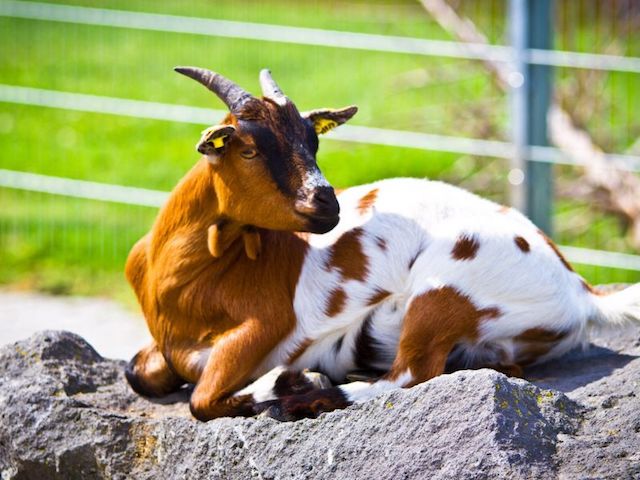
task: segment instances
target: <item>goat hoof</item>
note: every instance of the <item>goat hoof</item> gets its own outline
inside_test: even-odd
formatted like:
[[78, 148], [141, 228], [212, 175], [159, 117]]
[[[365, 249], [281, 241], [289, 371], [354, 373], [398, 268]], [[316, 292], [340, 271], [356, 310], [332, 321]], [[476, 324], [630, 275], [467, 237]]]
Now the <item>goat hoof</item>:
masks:
[[281, 398], [290, 396], [304, 394], [314, 390], [328, 388], [332, 386], [328, 378], [322, 374], [306, 370], [302, 371], [290, 370], [285, 370], [277, 378], [273, 388], [273, 392], [277, 398]]
[[257, 403], [254, 408], [256, 412], [260, 418], [271, 418], [280, 422], [291, 421], [296, 420], [290, 416], [286, 414], [283, 404], [277, 400], [274, 400]]
[[327, 376], [321, 373], [309, 371], [307, 368], [302, 373], [311, 383], [316, 389], [327, 389], [332, 387], [332, 383]]

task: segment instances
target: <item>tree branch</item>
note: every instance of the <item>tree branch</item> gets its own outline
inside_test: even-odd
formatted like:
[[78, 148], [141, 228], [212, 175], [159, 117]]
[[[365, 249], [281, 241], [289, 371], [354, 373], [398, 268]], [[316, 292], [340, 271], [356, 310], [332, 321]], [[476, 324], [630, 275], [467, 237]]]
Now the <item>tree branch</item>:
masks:
[[[550, 108], [548, 118], [548, 129], [551, 142], [569, 158], [584, 164], [584, 179], [594, 191], [600, 193], [599, 197], [605, 199], [606, 209], [615, 212], [620, 215], [628, 222], [630, 239], [636, 248], [640, 248], [640, 179], [631, 172], [621, 170], [606, 160], [602, 149], [595, 143], [587, 132], [577, 127], [576, 123], [555, 99]], [[478, 30], [471, 20], [460, 16], [445, 0], [419, 0], [421, 4], [443, 29], [460, 41], [468, 43], [489, 43], [487, 37]], [[496, 84], [506, 92], [508, 88], [509, 69], [506, 64], [485, 59], [483, 63], [492, 76]]]

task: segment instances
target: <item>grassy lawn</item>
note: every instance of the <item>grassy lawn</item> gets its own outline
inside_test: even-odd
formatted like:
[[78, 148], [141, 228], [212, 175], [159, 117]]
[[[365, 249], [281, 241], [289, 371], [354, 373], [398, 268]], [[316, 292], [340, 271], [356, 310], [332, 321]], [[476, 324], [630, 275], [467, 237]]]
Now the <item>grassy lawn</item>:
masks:
[[[506, 99], [485, 74], [483, 67], [473, 62], [309, 46], [0, 18], [0, 83], [221, 109], [221, 102], [203, 88], [171, 71], [174, 65], [199, 65], [215, 69], [258, 94], [258, 71], [266, 65], [300, 109], [356, 104], [361, 108], [353, 124], [414, 131], [494, 139], [507, 139]], [[0, 189], [0, 285], [43, 290], [63, 294], [104, 294], [133, 304], [121, 272], [129, 247], [150, 227], [156, 212], [151, 209]], [[0, 103], [0, 168], [164, 190], [169, 190], [197, 159], [193, 146], [202, 128], [194, 125]], [[444, 39], [449, 37], [413, 2], [366, 1], [332, 2], [248, 1], [238, 2], [115, 0], [68, 0], [68, 4], [397, 35]], [[472, 186], [477, 191], [504, 203], [507, 191], [505, 162], [444, 153], [322, 140], [319, 164], [335, 187], [343, 187], [393, 176], [432, 177]], [[556, 205], [559, 241], [567, 244], [632, 252], [614, 218], [592, 213], [587, 206], [563, 200]], [[621, 127], [607, 137], [613, 147], [623, 149], [637, 137], [629, 126], [638, 106], [638, 93], [628, 76], [616, 76], [604, 86], [627, 101], [606, 107], [613, 126]], [[490, 2], [490, 8], [468, 7], [468, 12], [494, 41], [501, 41], [504, 31], [497, 0]], [[640, 273], [578, 265], [579, 271], [594, 283], [613, 281], [640, 281]], [[477, 172], [491, 170], [489, 183], [476, 186]]]

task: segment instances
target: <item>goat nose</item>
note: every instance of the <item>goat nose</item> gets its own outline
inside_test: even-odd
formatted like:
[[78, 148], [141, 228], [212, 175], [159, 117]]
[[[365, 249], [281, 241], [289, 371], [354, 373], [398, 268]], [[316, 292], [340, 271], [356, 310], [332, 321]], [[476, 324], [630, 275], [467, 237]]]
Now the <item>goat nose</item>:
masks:
[[329, 207], [333, 207], [337, 203], [334, 190], [332, 187], [319, 187], [312, 193], [311, 198], [312, 203], [321, 208]]
[[331, 186], [325, 187], [318, 187], [306, 194], [305, 198], [298, 201], [296, 206], [298, 210], [307, 214], [330, 217], [331, 216], [337, 216], [339, 213], [339, 205], [336, 198], [334, 190]]

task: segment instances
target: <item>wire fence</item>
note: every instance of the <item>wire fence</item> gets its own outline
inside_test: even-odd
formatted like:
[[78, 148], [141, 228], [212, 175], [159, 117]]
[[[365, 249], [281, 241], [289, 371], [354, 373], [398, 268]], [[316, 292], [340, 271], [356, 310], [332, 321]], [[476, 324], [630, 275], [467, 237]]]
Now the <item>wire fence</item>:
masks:
[[[226, 111], [206, 108], [83, 94], [0, 84], [0, 102], [2, 102], [96, 113], [118, 115], [140, 118], [208, 125], [219, 121], [226, 115]], [[511, 143], [493, 140], [460, 137], [350, 125], [344, 125], [328, 134], [326, 138], [342, 141], [420, 149], [508, 159], [514, 157], [515, 147]], [[541, 146], [531, 146], [528, 157], [532, 161], [547, 163], [570, 165], [583, 165], [578, 158], [569, 158], [556, 148]], [[604, 154], [603, 158], [622, 170], [640, 172], [640, 156], [620, 154]]]
[[[517, 56], [511, 47], [503, 46], [392, 36], [267, 24], [198, 18], [182, 16], [55, 4], [37, 2], [4, 0], [0, 5], [0, 16], [111, 27], [138, 29], [164, 32], [247, 39], [260, 41], [293, 43], [326, 47], [343, 48], [417, 55], [498, 61], [512, 64]], [[528, 63], [565, 67], [624, 71], [640, 73], [640, 58], [632, 58], [624, 56], [538, 49], [529, 49], [524, 60]]]
[[[0, 17], [114, 28], [241, 39], [356, 50], [375, 51], [396, 54], [498, 62], [505, 65], [511, 74], [518, 73], [519, 62], [587, 71], [640, 73], [640, 58], [621, 55], [531, 48], [519, 52], [510, 46], [450, 41], [235, 21], [34, 2], [1, 0]], [[207, 125], [219, 120], [226, 112], [190, 106], [84, 94], [80, 93], [5, 84], [0, 84], [0, 102], [157, 120]], [[517, 147], [510, 141], [351, 125], [346, 125], [327, 136], [333, 140], [456, 153], [466, 155], [512, 159]], [[2, 168], [0, 172], [0, 187], [103, 201], [153, 207], [160, 205], [167, 194], [160, 191], [43, 175]], [[579, 263], [640, 271], [640, 256], [578, 247], [562, 247], [570, 260]], [[527, 161], [573, 166], [582, 164], [580, 157], [568, 156], [555, 147], [528, 145]], [[629, 152], [608, 152], [602, 157], [613, 168], [634, 172], [640, 171], [640, 156], [631, 148]], [[518, 75], [511, 75], [513, 89], [518, 86]]]

